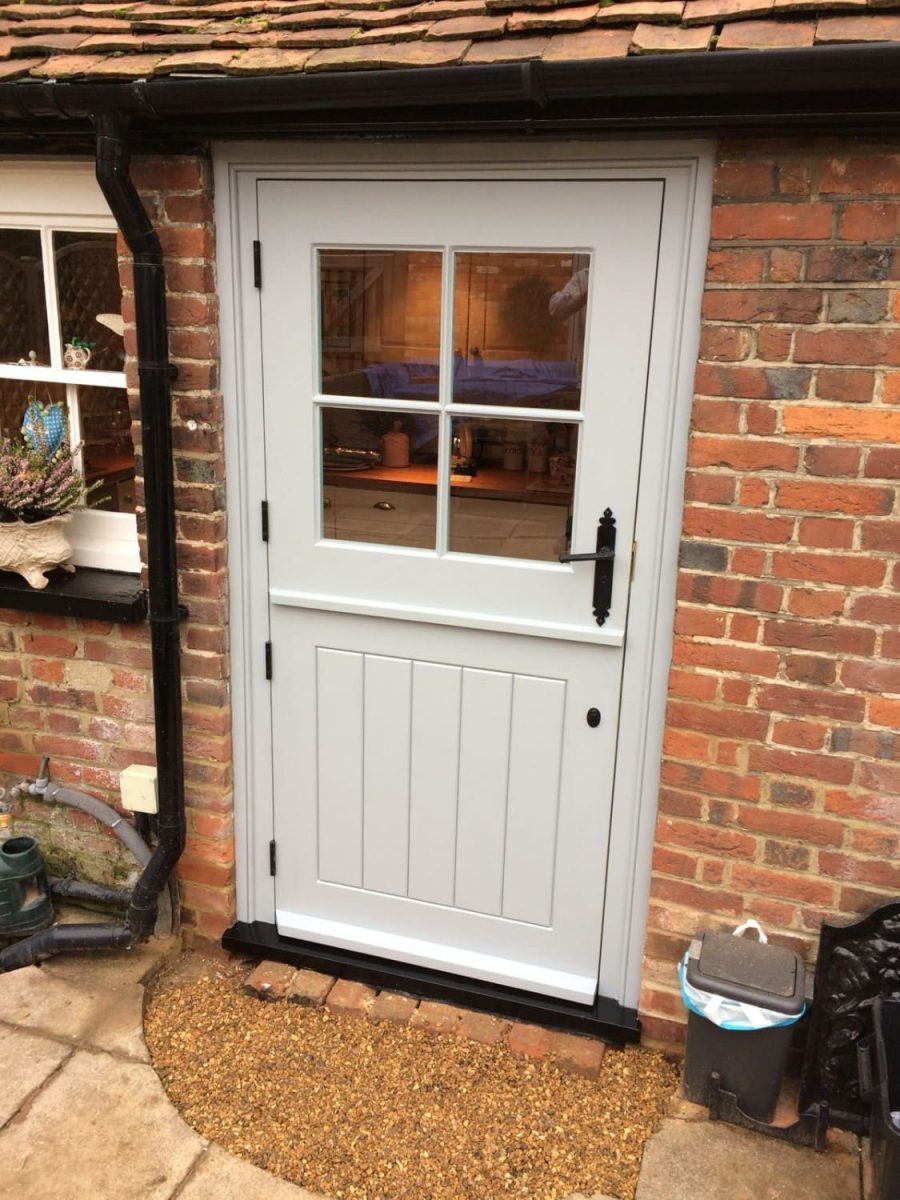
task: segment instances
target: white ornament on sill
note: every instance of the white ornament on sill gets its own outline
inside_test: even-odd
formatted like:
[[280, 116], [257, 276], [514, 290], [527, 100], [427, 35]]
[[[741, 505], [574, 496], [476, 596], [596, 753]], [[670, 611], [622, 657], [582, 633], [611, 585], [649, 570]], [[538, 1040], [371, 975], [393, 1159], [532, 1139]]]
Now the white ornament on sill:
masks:
[[14, 572], [22, 576], [34, 589], [44, 589], [48, 583], [44, 573], [58, 566], [72, 574], [76, 569], [72, 563], [73, 549], [67, 538], [65, 527], [72, 518], [71, 512], [30, 523], [20, 521], [0, 522], [0, 569]]

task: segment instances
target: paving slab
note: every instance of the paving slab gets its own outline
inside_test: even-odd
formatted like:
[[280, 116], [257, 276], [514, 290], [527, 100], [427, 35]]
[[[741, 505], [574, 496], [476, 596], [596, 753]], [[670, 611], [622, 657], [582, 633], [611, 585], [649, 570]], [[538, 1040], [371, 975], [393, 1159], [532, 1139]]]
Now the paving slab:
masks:
[[99, 1006], [94, 1019], [83, 1035], [82, 1044], [88, 1045], [146, 1063], [151, 1061], [143, 1036], [144, 987], [138, 983], [132, 983], [111, 993], [109, 1000]]
[[668, 1119], [646, 1145], [635, 1200], [813, 1200], [860, 1200], [859, 1157], [841, 1148], [821, 1154], [716, 1122], [699, 1122]]
[[43, 968], [32, 966], [0, 974], [0, 1022], [74, 1041], [79, 1040], [93, 1020], [98, 1009], [106, 1001], [100, 984], [90, 986], [50, 974]]
[[228, 1197], [238, 1197], [242, 1200], [320, 1200], [324, 1199], [235, 1157], [214, 1144], [192, 1174], [188, 1182], [179, 1193], [178, 1200], [223, 1200]]
[[206, 1142], [191, 1130], [173, 1108], [151, 1066], [128, 1062], [104, 1053], [77, 1051], [34, 1099], [24, 1114], [0, 1131], [0, 1156], [5, 1178], [15, 1182], [15, 1194], [33, 1200], [168, 1200], [206, 1147]]
[[72, 1052], [70, 1048], [59, 1042], [11, 1028], [0, 1027], [0, 1059], [3, 1082], [0, 1092], [0, 1126], [4, 1125], [19, 1109], [26, 1099], [52, 1075]]

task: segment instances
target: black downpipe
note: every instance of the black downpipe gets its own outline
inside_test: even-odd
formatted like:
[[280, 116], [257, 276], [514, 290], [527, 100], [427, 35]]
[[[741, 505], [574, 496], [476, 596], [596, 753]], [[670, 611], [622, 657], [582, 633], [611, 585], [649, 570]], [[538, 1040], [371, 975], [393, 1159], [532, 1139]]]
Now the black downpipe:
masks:
[[128, 120], [117, 113], [102, 113], [96, 115], [97, 180], [133, 256], [137, 343], [148, 561], [148, 589], [159, 806], [157, 845], [136, 884], [123, 922], [115, 923], [55, 926], [0, 950], [0, 973], [38, 963], [58, 953], [131, 947], [150, 938], [157, 918], [159, 896], [184, 849], [185, 833], [180, 659], [175, 538], [173, 466], [169, 386], [172, 371], [168, 359], [164, 269], [161, 246], [129, 175], [130, 153], [126, 137]]
[[98, 182], [133, 257], [134, 288], [148, 564], [148, 591], [159, 805], [157, 846], [136, 884], [125, 921], [136, 943], [148, 940], [158, 913], [158, 898], [183, 850], [185, 841], [183, 742], [173, 462], [169, 383], [173, 373], [168, 353], [164, 266], [161, 246], [129, 174], [130, 154], [127, 138], [128, 119], [118, 113], [106, 112], [96, 115]]

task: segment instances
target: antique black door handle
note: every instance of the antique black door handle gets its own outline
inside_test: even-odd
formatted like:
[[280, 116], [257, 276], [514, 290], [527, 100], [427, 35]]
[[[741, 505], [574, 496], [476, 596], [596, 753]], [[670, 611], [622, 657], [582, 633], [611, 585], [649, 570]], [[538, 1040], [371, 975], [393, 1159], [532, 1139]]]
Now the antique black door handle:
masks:
[[595, 562], [593, 597], [593, 612], [598, 625], [602, 626], [609, 614], [611, 601], [616, 539], [616, 523], [611, 510], [607, 507], [598, 525], [595, 552], [578, 554], [561, 554], [558, 559], [562, 563], [590, 561]]

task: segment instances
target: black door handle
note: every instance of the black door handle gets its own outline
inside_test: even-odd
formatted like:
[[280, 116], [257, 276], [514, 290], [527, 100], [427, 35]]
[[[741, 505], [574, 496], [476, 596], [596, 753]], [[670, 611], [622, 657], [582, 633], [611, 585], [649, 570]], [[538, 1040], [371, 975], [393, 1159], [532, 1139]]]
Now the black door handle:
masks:
[[593, 553], [571, 554], [561, 554], [558, 559], [562, 563], [590, 561], [595, 562], [593, 596], [593, 613], [598, 625], [602, 626], [609, 614], [611, 601], [616, 539], [616, 523], [611, 510], [606, 508], [598, 524], [596, 543], [596, 549]]

